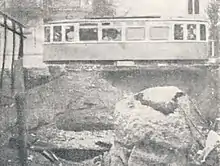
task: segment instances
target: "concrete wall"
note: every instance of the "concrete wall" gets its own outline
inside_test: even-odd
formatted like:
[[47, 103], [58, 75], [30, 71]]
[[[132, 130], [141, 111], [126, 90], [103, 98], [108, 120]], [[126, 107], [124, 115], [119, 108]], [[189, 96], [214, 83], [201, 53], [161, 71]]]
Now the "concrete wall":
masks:
[[27, 39], [25, 39], [24, 46], [24, 66], [27, 68], [32, 68], [30, 67], [37, 68], [43, 68], [47, 66], [43, 63], [43, 45], [44, 37], [43, 20], [39, 20], [37, 25], [28, 27], [27, 31], [31, 32], [25, 36], [27, 36]]
[[[13, 41], [12, 37], [13, 35], [11, 31], [7, 31], [6, 49], [5, 52], [6, 50], [6, 55], [5, 66], [6, 68], [10, 68], [11, 67], [12, 57], [12, 53], [13, 47], [12, 45]], [[5, 40], [4, 39], [5, 35], [4, 34], [4, 28], [1, 27], [0, 30], [0, 67], [2, 67], [3, 56]], [[15, 38], [15, 61], [18, 57], [19, 45], [20, 40], [18, 35], [16, 35]]]

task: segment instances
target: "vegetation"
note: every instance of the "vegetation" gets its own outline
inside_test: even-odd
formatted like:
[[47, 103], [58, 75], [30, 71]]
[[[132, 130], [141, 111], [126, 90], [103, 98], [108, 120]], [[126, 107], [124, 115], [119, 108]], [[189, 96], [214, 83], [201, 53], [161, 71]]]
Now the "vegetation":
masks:
[[219, 27], [218, 23], [220, 19], [219, 12], [219, 6], [218, 2], [215, 1], [217, 0], [211, 0], [207, 9], [207, 14], [209, 19], [210, 25], [210, 34], [209, 39], [210, 39], [214, 41], [214, 47], [215, 57], [217, 57], [219, 53]]
[[90, 13], [94, 16], [101, 17], [111, 16], [111, 17], [115, 15], [116, 11], [115, 12], [115, 8], [113, 4], [113, 3], [107, 0], [93, 0], [92, 7], [92, 13]]
[[39, 14], [42, 14], [42, 12], [39, 7], [40, 7], [40, 5], [37, 1], [33, 0], [10, 0], [7, 5], [6, 9], [6, 13], [7, 12], [14, 17], [23, 23], [26, 24], [29, 22], [27, 21], [37, 18], [39, 18]]

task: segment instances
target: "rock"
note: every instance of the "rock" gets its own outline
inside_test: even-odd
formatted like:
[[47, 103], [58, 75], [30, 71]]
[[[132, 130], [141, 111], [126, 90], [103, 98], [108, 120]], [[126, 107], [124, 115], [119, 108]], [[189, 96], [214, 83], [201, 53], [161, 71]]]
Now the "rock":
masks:
[[[142, 92], [139, 93], [134, 96], [134, 99], [141, 102], [142, 105], [146, 105], [151, 107], [155, 110], [159, 111], [165, 114], [173, 113], [177, 106], [176, 103], [177, 98], [185, 95], [184, 94], [184, 93], [177, 88], [173, 87], [174, 88], [166, 88], [158, 87], [156, 88], [151, 88], [147, 89]], [[174, 96], [172, 95], [175, 94]]]
[[[119, 161], [111, 165], [133, 165], [138, 166], [152, 164], [175, 164], [182, 163], [188, 159], [182, 156], [186, 156], [188, 150], [195, 141], [205, 139], [202, 134], [198, 131], [196, 126], [203, 125], [200, 117], [198, 111], [195, 111], [194, 106], [190, 100], [188, 95], [176, 87], [169, 86], [167, 87], [157, 87], [144, 90], [120, 101], [116, 105], [114, 114], [115, 116], [115, 132], [114, 145], [111, 151], [112, 155], [114, 153], [112, 161], [117, 160], [116, 158], [120, 158]], [[130, 155], [130, 149], [134, 149]], [[142, 162], [138, 163], [139, 162], [142, 157]], [[149, 156], [147, 158], [143, 156]]]
[[131, 166], [141, 166], [146, 165], [146, 163], [150, 165], [165, 165], [168, 163], [173, 166], [175, 163], [176, 165], [177, 166], [185, 166], [187, 161], [187, 159], [180, 154], [168, 150], [166, 151], [162, 149], [161, 150], [157, 149], [153, 151], [149, 152], [146, 152], [146, 149], [142, 147], [143, 148], [138, 147], [140, 148], [134, 148], [134, 149], [131, 154], [131, 156], [128, 162], [128, 165]]

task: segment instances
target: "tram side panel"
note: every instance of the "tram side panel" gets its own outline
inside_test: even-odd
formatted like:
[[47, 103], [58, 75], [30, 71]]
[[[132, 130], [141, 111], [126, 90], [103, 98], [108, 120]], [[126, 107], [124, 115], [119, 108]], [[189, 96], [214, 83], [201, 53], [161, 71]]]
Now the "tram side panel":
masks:
[[[203, 59], [208, 59], [208, 26], [206, 21], [202, 20], [176, 20], [150, 19], [138, 20], [134, 18], [130, 20], [125, 19], [119, 20], [115, 19], [111, 20], [87, 20], [75, 22], [69, 22], [67, 23], [62, 21], [45, 25], [44, 62], [75, 61], [108, 60], [178, 60]], [[105, 24], [109, 24], [107, 28]]]
[[178, 42], [174, 43], [170, 42], [155, 42], [143, 43], [137, 42], [135, 43], [103, 43], [73, 44], [48, 44], [44, 46], [44, 62], [72, 61], [83, 60], [81, 61], [92, 60], [150, 60], [179, 60], [202, 59], [208, 59], [208, 44], [205, 42]]

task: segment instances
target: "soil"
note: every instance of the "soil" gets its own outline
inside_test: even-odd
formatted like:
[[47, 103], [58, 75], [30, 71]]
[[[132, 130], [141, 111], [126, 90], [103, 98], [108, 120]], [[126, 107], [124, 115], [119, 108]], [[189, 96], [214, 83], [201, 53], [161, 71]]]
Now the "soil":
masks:
[[[121, 98], [122, 93], [103, 79], [101, 79], [99, 73], [93, 72], [81, 72], [61, 75], [60, 77], [43, 76], [43, 82], [39, 82], [38, 71], [34, 74], [32, 73], [26, 80], [30, 85], [26, 85], [27, 91], [26, 102], [27, 124], [29, 135], [32, 133], [36, 134], [40, 140], [57, 146], [57, 148], [52, 149], [55, 154], [60, 157], [63, 163], [68, 166], [71, 165], [75, 166], [85, 165], [92, 166], [94, 157], [108, 150], [95, 144], [99, 141], [111, 144], [113, 124], [111, 114], [114, 109], [114, 104]], [[0, 153], [0, 165], [10, 165], [14, 166], [18, 165], [18, 159], [17, 150], [11, 149], [7, 146], [8, 138], [17, 133], [17, 129], [14, 125], [16, 120], [16, 110], [13, 102], [2, 108], [1, 117], [8, 117], [1, 121], [2, 126], [1, 129], [2, 133], [1, 140], [3, 141]], [[52, 165], [51, 163], [38, 153], [29, 151], [29, 157], [32, 156], [31, 162], [30, 160], [28, 165]]]
[[[204, 105], [199, 104], [203, 109], [205, 114], [213, 115], [212, 110], [206, 111], [212, 104], [211, 100], [203, 100], [208, 96], [212, 96], [207, 75], [207, 72], [199, 71], [201, 75], [185, 72], [175, 70], [175, 72], [169, 71], [142, 71], [139, 73], [131, 73], [131, 74], [120, 72], [106, 72], [104, 79], [102, 73], [90, 71], [90, 72], [83, 71], [79, 72], [66, 73], [58, 77], [53, 78], [47, 73], [42, 76], [38, 76], [40, 72], [29, 72], [29, 76], [26, 78], [27, 100], [27, 106], [28, 126], [29, 132], [36, 133], [38, 137], [44, 141], [52, 143], [58, 146], [54, 151], [59, 157], [69, 159], [63, 161], [67, 166], [71, 165], [76, 166], [84, 165], [92, 166], [92, 158], [107, 150], [106, 148], [100, 147], [95, 144], [98, 141], [111, 143], [113, 137], [112, 130], [114, 129], [113, 125], [112, 112], [117, 101], [130, 92], [135, 93], [145, 88], [161, 85], [173, 85], [179, 87], [187, 92], [191, 92], [195, 94], [195, 98]], [[6, 117], [5, 120], [1, 120], [1, 144], [6, 145], [1, 147], [0, 152], [0, 165], [10, 166], [16, 166], [18, 162], [16, 150], [8, 148], [7, 141], [11, 134], [17, 131], [8, 128], [13, 125], [16, 119], [16, 114], [15, 107], [11, 101], [7, 106], [1, 107], [1, 117]], [[29, 152], [33, 157], [32, 161], [29, 161], [30, 165], [51, 165], [51, 163], [37, 153]], [[10, 85], [10, 81], [6, 81], [5, 85]], [[5, 133], [5, 129], [11, 130]]]

